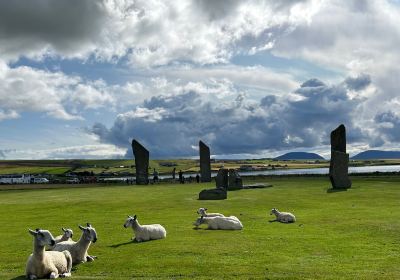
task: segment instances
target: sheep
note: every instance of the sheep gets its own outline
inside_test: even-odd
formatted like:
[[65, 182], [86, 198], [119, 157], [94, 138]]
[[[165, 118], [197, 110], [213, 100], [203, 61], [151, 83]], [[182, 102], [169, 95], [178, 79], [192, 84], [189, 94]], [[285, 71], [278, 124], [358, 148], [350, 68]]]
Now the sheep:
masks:
[[205, 208], [199, 208], [197, 212], [199, 214], [204, 217], [215, 217], [219, 216], [220, 217], [224, 217], [224, 215], [219, 213], [207, 213], [205, 212], [209, 209]]
[[39, 278], [43, 278], [48, 277], [51, 279], [58, 278], [59, 276], [64, 277], [71, 277], [72, 259], [71, 253], [65, 250], [61, 252], [49, 251], [45, 251], [45, 245], [54, 245], [55, 241], [51, 233], [47, 230], [36, 229], [35, 231], [29, 229], [29, 233], [34, 237], [34, 248], [33, 252], [29, 257], [26, 266], [26, 277], [31, 280]]
[[134, 215], [134, 217], [129, 216], [123, 226], [126, 228], [131, 227], [133, 229], [135, 236], [130, 239], [135, 240], [138, 242], [153, 240], [166, 238], [166, 231], [164, 227], [159, 224], [144, 225], [140, 225], [137, 219], [137, 215]]
[[[66, 229], [62, 227], [63, 235], [58, 235], [60, 236], [55, 237], [55, 240], [56, 244], [60, 242], [67, 241], [72, 241], [73, 233], [72, 229]], [[51, 250], [53, 249], [55, 245], [53, 246], [48, 246], [48, 249]]]
[[82, 263], [94, 261], [94, 259], [97, 257], [88, 255], [88, 250], [91, 242], [95, 243], [97, 240], [97, 234], [95, 229], [88, 222], [86, 227], [82, 227], [80, 224], [79, 227], [82, 231], [82, 235], [78, 242], [70, 241], [64, 241], [56, 244], [53, 250], [56, 251], [62, 251], [67, 250], [71, 253], [73, 264], [77, 264]]
[[276, 219], [275, 220], [271, 220], [270, 222], [274, 222], [276, 221], [284, 223], [292, 223], [296, 222], [296, 218], [295, 217], [292, 213], [284, 212], [280, 212], [278, 209], [274, 208], [273, 208], [270, 213], [270, 215], [274, 214], [276, 217]]
[[197, 229], [201, 224], [206, 224], [208, 225], [208, 229], [215, 230], [239, 230], [243, 229], [243, 225], [242, 224], [238, 218], [234, 216], [226, 217], [207, 217], [201, 216], [201, 217], [197, 219], [194, 223], [194, 225]]

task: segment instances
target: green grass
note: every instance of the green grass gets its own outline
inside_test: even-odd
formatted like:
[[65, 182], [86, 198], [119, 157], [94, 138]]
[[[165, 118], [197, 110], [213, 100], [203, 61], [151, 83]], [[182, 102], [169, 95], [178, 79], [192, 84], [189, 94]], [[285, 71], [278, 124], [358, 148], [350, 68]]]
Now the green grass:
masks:
[[[200, 184], [141, 186], [120, 186], [12, 191], [0, 191], [0, 275], [0, 279], [17, 279], [24, 274], [25, 262], [32, 249], [32, 239], [27, 231], [27, 227], [48, 229], [58, 236], [61, 227], [72, 227], [75, 232], [74, 240], [80, 236], [77, 224], [91, 222], [98, 232], [98, 242], [91, 246], [90, 253], [98, 256], [97, 261], [76, 266], [72, 279], [274, 279], [400, 279], [400, 268], [398, 264], [400, 253], [400, 178], [353, 178], [353, 188], [347, 191], [327, 193], [329, 183], [326, 178], [276, 178], [268, 181], [274, 184], [274, 188], [235, 191], [229, 192], [227, 201], [197, 201], [197, 195], [200, 190], [211, 185]], [[194, 230], [191, 224], [195, 220], [197, 207], [207, 207], [212, 211], [238, 216], [244, 225], [244, 231], [224, 231]], [[167, 239], [140, 243], [129, 242], [133, 231], [122, 227], [127, 214], [137, 214], [141, 224], [162, 223], [167, 229]], [[294, 224], [267, 223], [271, 217], [266, 213], [273, 207], [293, 212], [299, 220]]]

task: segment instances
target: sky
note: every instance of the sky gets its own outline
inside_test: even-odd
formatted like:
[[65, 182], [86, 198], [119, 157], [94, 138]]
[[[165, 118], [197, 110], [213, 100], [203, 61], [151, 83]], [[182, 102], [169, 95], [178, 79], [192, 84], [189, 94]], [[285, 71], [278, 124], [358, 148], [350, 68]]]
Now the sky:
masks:
[[222, 158], [250, 158], [273, 157], [288, 151], [310, 151], [329, 157], [329, 133], [343, 122], [347, 130], [347, 148], [351, 155], [370, 149], [389, 150], [400, 149], [400, 51], [400, 0], [260, 0], [250, 1], [228, 0], [182, 0], [178, 1], [134, 0], [0, 0], [0, 159], [128, 158], [132, 158], [131, 140], [136, 139], [146, 147], [153, 158], [191, 157], [198, 154], [198, 143], [200, 139], [209, 145], [212, 154]]

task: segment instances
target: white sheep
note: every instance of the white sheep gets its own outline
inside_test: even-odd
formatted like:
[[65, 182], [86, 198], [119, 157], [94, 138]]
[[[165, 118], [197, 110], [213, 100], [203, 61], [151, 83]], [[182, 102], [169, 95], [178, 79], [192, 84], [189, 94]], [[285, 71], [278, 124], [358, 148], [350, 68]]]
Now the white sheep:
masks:
[[199, 208], [197, 212], [199, 214], [204, 217], [215, 217], [219, 216], [220, 217], [224, 217], [224, 215], [219, 213], [209, 213], [205, 212], [209, 209], [205, 208]]
[[[56, 244], [65, 241], [72, 241], [73, 233], [72, 229], [69, 229], [61, 228], [63, 232], [63, 234], [55, 237], [55, 240]], [[48, 246], [49, 251], [50, 250], [54, 250], [53, 249], [55, 245], [53, 246]]]
[[64, 241], [57, 244], [56, 245], [53, 250], [56, 251], [62, 251], [67, 250], [71, 253], [73, 264], [83, 263], [92, 261], [97, 257], [88, 255], [88, 250], [91, 242], [95, 243], [97, 240], [97, 234], [95, 229], [88, 222], [86, 227], [82, 227], [80, 224], [79, 227], [82, 231], [82, 235], [78, 242], [70, 241]]
[[166, 231], [164, 227], [159, 224], [144, 225], [140, 225], [137, 219], [137, 215], [134, 215], [134, 217], [129, 216], [124, 224], [124, 228], [132, 227], [133, 231], [134, 231], [135, 235], [132, 239], [132, 240], [136, 240], [138, 242], [153, 240], [166, 238]]
[[34, 248], [33, 253], [29, 257], [26, 266], [26, 277], [31, 280], [39, 278], [43, 278], [48, 277], [51, 279], [58, 278], [59, 276], [63, 277], [67, 277], [71, 276], [72, 260], [70, 252], [66, 251], [59, 252], [51, 251], [45, 251], [45, 245], [54, 245], [55, 241], [52, 235], [49, 231], [45, 230], [37, 229], [34, 231], [29, 229], [29, 233], [34, 236]]
[[234, 216], [226, 217], [204, 217], [202, 216], [196, 220], [194, 224], [196, 228], [200, 226], [202, 224], [206, 224], [208, 225], [208, 229], [215, 230], [239, 230], [243, 229], [243, 225], [242, 224], [238, 218]]
[[276, 217], [276, 219], [275, 220], [271, 220], [270, 222], [274, 222], [276, 221], [284, 223], [292, 223], [296, 222], [296, 218], [295, 217], [292, 213], [284, 212], [280, 212], [278, 209], [274, 208], [273, 208], [270, 213], [270, 215], [274, 214]]

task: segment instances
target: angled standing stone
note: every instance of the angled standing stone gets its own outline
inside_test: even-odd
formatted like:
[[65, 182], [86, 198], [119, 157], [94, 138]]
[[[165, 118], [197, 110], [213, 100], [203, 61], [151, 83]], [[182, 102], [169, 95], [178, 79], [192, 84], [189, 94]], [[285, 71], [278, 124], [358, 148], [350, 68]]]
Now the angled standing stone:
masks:
[[210, 150], [208, 146], [201, 141], [199, 141], [200, 164], [200, 168], [201, 182], [211, 182], [211, 171], [210, 154]]
[[133, 139], [132, 144], [132, 148], [135, 159], [136, 175], [136, 184], [141, 185], [147, 185], [149, 182], [148, 178], [149, 158], [149, 151], [144, 147], [137, 141]]
[[348, 175], [348, 170], [349, 156], [346, 152], [346, 132], [345, 127], [342, 123], [339, 127], [332, 131], [330, 136], [331, 140], [331, 158], [330, 162], [329, 175], [333, 190], [334, 189], [346, 189], [351, 187], [351, 181]]

